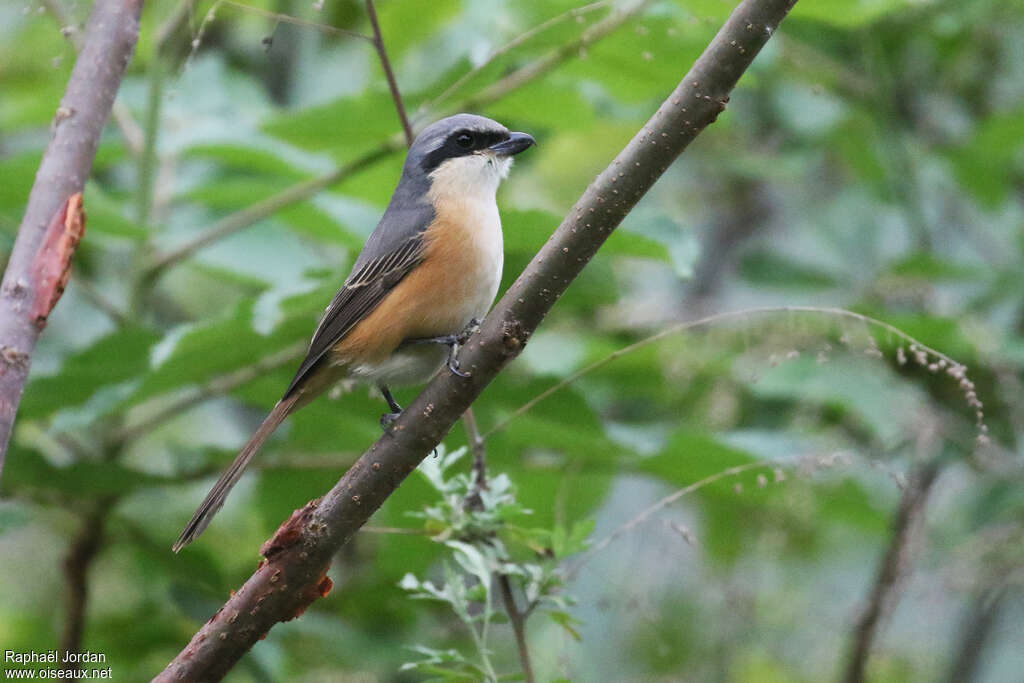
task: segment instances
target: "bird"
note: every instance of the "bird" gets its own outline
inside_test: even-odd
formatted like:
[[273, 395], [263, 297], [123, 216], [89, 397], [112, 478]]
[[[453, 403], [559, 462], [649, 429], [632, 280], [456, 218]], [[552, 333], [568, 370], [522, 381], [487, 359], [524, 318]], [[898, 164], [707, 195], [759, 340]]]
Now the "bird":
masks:
[[492, 306], [500, 283], [504, 255], [502, 230], [496, 198], [497, 188], [508, 175], [514, 156], [536, 144], [531, 134], [509, 131], [504, 125], [480, 115], [461, 113], [436, 121], [422, 130], [410, 146], [397, 187], [383, 215], [354, 262], [350, 274], [325, 311], [312, 336], [308, 351], [283, 395], [206, 496], [172, 548], [176, 553], [196, 539], [207, 527], [255, 454], [287, 417], [338, 382], [349, 379], [377, 385], [390, 410], [381, 417], [385, 430], [402, 412], [389, 387], [426, 382], [446, 364], [453, 373], [465, 377], [456, 360], [457, 349]]

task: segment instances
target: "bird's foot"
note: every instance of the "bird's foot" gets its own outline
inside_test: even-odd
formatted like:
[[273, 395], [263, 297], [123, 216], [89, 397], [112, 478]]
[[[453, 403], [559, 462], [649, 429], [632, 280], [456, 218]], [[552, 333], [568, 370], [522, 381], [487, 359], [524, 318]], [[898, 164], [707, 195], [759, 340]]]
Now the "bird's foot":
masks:
[[480, 321], [474, 317], [459, 334], [444, 335], [440, 336], [407, 340], [404, 344], [437, 344], [449, 346], [447, 366], [452, 373], [462, 378], [470, 377], [469, 373], [461, 371], [457, 356], [461, 346], [480, 328]]
[[391, 412], [383, 414], [380, 419], [381, 426], [385, 431], [401, 416], [403, 409], [397, 402], [387, 386], [379, 383], [378, 387], [387, 403]]
[[470, 377], [470, 374], [460, 370], [459, 363], [457, 356], [460, 345], [458, 344], [454, 344], [450, 346], [447, 364], [449, 370], [458, 377], [465, 378]]
[[380, 425], [386, 432], [390, 427], [401, 415], [403, 411], [396, 411], [398, 412], [383, 413], [380, 419]]
[[457, 343], [463, 345], [474, 334], [480, 329], [481, 321], [474, 317], [469, 322], [457, 336]]

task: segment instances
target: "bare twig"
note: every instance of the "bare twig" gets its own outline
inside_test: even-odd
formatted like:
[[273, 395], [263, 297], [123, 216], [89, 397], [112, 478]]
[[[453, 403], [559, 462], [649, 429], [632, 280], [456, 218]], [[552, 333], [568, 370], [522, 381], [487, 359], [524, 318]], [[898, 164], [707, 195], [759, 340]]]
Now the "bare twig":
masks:
[[472, 406], [465, 411], [462, 417], [473, 458], [474, 486], [477, 491], [487, 489], [486, 445], [485, 440], [481, 434]]
[[972, 598], [970, 605], [957, 635], [959, 647], [950, 667], [947, 683], [969, 683], [975, 680], [985, 645], [994, 627], [998, 622], [1005, 603], [1006, 586], [1001, 584], [978, 591]]
[[866, 606], [855, 627], [850, 657], [843, 678], [844, 683], [862, 683], [865, 679], [866, 666], [874, 641], [878, 626], [886, 610], [890, 608], [899, 580], [906, 570], [906, 555], [913, 524], [924, 509], [928, 496], [940, 470], [938, 461], [932, 460], [920, 466], [913, 472], [903, 493], [898, 511], [895, 515], [890, 543], [881, 562]]
[[275, 12], [231, 0], [219, 0], [210, 11], [211, 15], [217, 6], [222, 4], [230, 6], [280, 22], [310, 28], [334, 35], [351, 37], [374, 42], [373, 38], [357, 31], [343, 29], [325, 24], [310, 21], [289, 15]]
[[[154, 258], [145, 271], [146, 282], [150, 282], [160, 276], [162, 272], [189, 257], [197, 251], [219, 240], [245, 229], [294, 203], [305, 201], [322, 190], [380, 161], [401, 148], [406, 139], [403, 133], [389, 138], [356, 160], [322, 175], [296, 184], [256, 204], [226, 216], [208, 229], [175, 249]], [[544, 75], [560, 64], [578, 55], [581, 49], [588, 47], [618, 28], [643, 8], [650, 0], [644, 1], [624, 11], [610, 16], [590, 29], [579, 39], [571, 44], [572, 49], [562, 49], [531, 62], [494, 83], [483, 92], [462, 101], [453, 106], [437, 110], [437, 115], [483, 108], [503, 98], [531, 81]]]
[[[81, 650], [88, 596], [88, 570], [101, 546], [105, 522], [115, 499], [110, 497], [105, 497], [96, 501], [91, 509], [84, 517], [82, 528], [74, 539], [64, 560], [63, 567], [67, 588], [67, 615], [61, 639], [61, 651], [65, 653], [78, 654]], [[74, 669], [82, 668], [73, 656], [71, 662]]]
[[[530, 605], [520, 612], [516, 604], [509, 575], [502, 572], [494, 572], [494, 579], [499, 588], [505, 610], [508, 614], [509, 622], [513, 630], [524, 678], [527, 683], [533, 683], [534, 677], [530, 655], [526, 638], [525, 623], [529, 615]], [[480, 433], [473, 409], [469, 407], [462, 418], [473, 455], [473, 483], [463, 504], [466, 508], [478, 510], [484, 508], [481, 494], [487, 487], [486, 445]]]
[[414, 135], [403, 101], [384, 43], [375, 7], [373, 0], [365, 0], [366, 10], [373, 31], [373, 42], [386, 77], [387, 81], [405, 137], [406, 145], [411, 146], [414, 140]]
[[158, 681], [191, 680], [218, 681], [276, 623], [296, 617], [333, 587], [327, 573], [335, 553], [346, 543], [438, 443], [496, 375], [521, 352], [540, 322], [617, 226], [680, 153], [722, 111], [735, 84], [791, 8], [793, 0], [743, 0], [681, 83], [643, 128], [586, 191], [550, 239], [463, 348], [459, 361], [469, 378], [443, 372], [434, 379], [380, 438], [326, 495], [297, 511], [260, 550], [266, 559], [247, 582], [237, 590], [158, 677]]
[[400, 148], [400, 142], [390, 140], [384, 144], [359, 158], [318, 177], [307, 180], [292, 186], [247, 208], [229, 215], [215, 223], [210, 228], [181, 245], [155, 258], [146, 269], [145, 278], [150, 281], [158, 277], [163, 271], [208, 245], [240, 231], [270, 216], [289, 205], [308, 199], [323, 189], [377, 162]]
[[679, 500], [683, 497], [726, 478], [737, 476], [746, 472], [759, 469], [768, 469], [782, 465], [782, 461], [766, 461], [749, 463], [728, 468], [697, 481], [670, 494], [655, 502], [635, 516], [615, 529], [607, 536], [587, 549], [565, 573], [566, 577], [571, 580], [587, 562], [614, 542], [637, 526], [649, 519], [651, 515]]
[[307, 350], [306, 342], [301, 342], [272, 353], [253, 364], [213, 378], [204, 384], [187, 391], [148, 416], [133, 424], [127, 425], [113, 432], [110, 438], [113, 445], [119, 445], [138, 438], [147, 433], [160, 424], [179, 415], [211, 397], [225, 394], [263, 375], [288, 363], [300, 356]]
[[532, 667], [531, 659], [526, 638], [525, 627], [526, 613], [519, 610], [516, 604], [512, 591], [509, 577], [504, 574], [499, 574], [497, 580], [504, 605], [509, 617], [510, 624], [514, 633], [524, 678], [527, 683], [533, 683], [535, 679]]
[[652, 0], [638, 0], [632, 4], [614, 12], [591, 26], [578, 38], [519, 68], [462, 102], [462, 108], [468, 110], [480, 109], [495, 101], [509, 92], [516, 89], [537, 78], [546, 74], [565, 61], [577, 55], [591, 45], [615, 31], [649, 5]]
[[[39, 297], [47, 295], [46, 314], [56, 301], [50, 284], [42, 282], [45, 273], [59, 272], [66, 274], [73, 251], [73, 228], [84, 226], [84, 216], [72, 221], [72, 209], [81, 210], [81, 192], [90, 173], [101, 133], [108, 118], [125, 69], [132, 56], [138, 36], [142, 0], [97, 0], [88, 24], [85, 40], [53, 123], [54, 132], [38, 170], [12, 253], [0, 287], [0, 463], [1, 469], [37, 339], [41, 330]], [[52, 228], [63, 213], [64, 231], [58, 235]], [[75, 197], [79, 197], [77, 206], [71, 207]]]
[[436, 109], [469, 81], [499, 58], [510, 52], [546, 30], [568, 19], [581, 17], [588, 13], [602, 9], [610, 5], [612, 0], [601, 0], [576, 8], [571, 9], [553, 17], [527, 30], [493, 52], [481, 63], [464, 74], [455, 81], [439, 95], [424, 103], [418, 108], [417, 117], [422, 116]]

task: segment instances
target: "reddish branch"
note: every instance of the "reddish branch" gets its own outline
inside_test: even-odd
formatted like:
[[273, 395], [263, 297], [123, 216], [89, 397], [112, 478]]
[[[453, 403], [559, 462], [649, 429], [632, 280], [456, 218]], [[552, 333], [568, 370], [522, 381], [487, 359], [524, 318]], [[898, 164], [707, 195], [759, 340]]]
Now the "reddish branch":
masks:
[[90, 173], [99, 140], [137, 40], [142, 0], [98, 0], [86, 28], [84, 43], [53, 121], [53, 136], [40, 164], [0, 290], [0, 472], [37, 339], [66, 282], [72, 255], [85, 226], [80, 194]]
[[433, 380], [380, 440], [365, 452], [328, 494], [296, 512], [263, 549], [266, 559], [246, 582], [208, 622], [155, 680], [219, 680], [275, 623], [296, 617], [329, 588], [325, 576], [335, 553], [348, 541], [441, 439], [501, 369], [521, 352], [535, 328], [616, 227], [687, 145], [724, 110], [732, 89], [796, 0], [744, 0], [683, 80], [644, 127], [587, 190], [544, 247], [494, 309], [460, 355], [461, 366], [472, 374], [466, 379], [445, 372]]

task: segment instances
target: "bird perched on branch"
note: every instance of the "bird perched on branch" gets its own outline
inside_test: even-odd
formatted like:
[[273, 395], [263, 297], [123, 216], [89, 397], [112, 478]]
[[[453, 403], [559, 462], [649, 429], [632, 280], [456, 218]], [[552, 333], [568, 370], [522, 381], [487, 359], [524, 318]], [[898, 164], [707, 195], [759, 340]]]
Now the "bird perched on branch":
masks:
[[193, 541], [208, 525], [258, 449], [287, 416], [341, 380], [352, 379], [377, 384], [391, 411], [380, 419], [385, 428], [402, 412], [388, 387], [427, 381], [447, 360], [450, 371], [461, 375], [456, 358], [457, 349], [492, 305], [500, 282], [503, 260], [503, 242], [495, 191], [509, 172], [513, 157], [536, 143], [530, 135], [511, 131], [495, 121], [477, 115], [460, 114], [435, 122], [423, 130], [411, 145], [398, 186], [383, 216], [356, 260], [349, 276], [328, 307], [314, 334], [307, 354], [287, 390], [201, 504], [172, 549], [176, 552]]

